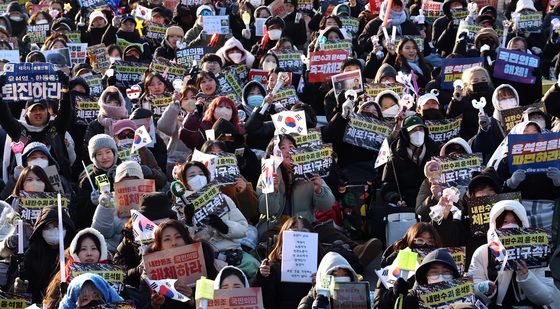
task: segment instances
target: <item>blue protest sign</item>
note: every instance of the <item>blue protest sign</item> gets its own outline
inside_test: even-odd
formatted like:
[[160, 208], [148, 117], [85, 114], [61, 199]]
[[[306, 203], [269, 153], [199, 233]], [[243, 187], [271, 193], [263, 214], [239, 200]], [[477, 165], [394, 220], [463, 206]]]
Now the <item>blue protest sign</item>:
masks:
[[499, 48], [497, 51], [497, 56], [494, 68], [493, 77], [526, 84], [535, 84], [536, 78], [533, 74], [534, 69], [539, 67], [540, 58], [536, 56], [527, 53]]
[[9, 63], [4, 66], [4, 71], [6, 83], [2, 88], [2, 97], [5, 102], [26, 101], [30, 100], [51, 99], [61, 99], [61, 84], [58, 80], [58, 75], [53, 65], [49, 63]]
[[508, 135], [508, 162], [510, 173], [512, 173], [516, 170], [523, 169], [529, 174], [545, 173], [549, 167], [553, 167], [560, 168], [559, 151], [560, 141], [560, 133], [551, 133], [547, 134], [512, 134]]
[[453, 89], [453, 85], [454, 81], [462, 78], [462, 73], [467, 69], [478, 66], [482, 66], [483, 59], [480, 57], [476, 58], [460, 58], [444, 59], [442, 60], [441, 81], [441, 89]]

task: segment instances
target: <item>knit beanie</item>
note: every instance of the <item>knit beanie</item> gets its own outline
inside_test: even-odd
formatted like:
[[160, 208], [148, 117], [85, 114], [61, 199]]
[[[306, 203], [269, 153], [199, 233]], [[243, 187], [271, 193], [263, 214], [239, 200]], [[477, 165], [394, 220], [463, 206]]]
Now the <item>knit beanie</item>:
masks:
[[139, 210], [140, 213], [145, 216], [152, 221], [169, 218], [172, 219], [177, 219], [177, 215], [175, 211], [173, 211], [171, 207], [172, 205], [171, 201], [167, 194], [159, 192], [152, 193], [147, 193], [142, 196], [141, 200], [141, 204]]
[[184, 36], [184, 32], [182, 28], [178, 26], [172, 26], [168, 28], [167, 29], [165, 35], [166, 38], [173, 35], [182, 37]]
[[137, 127], [136, 123], [131, 120], [127, 119], [123, 119], [117, 121], [113, 123], [112, 127], [112, 131], [113, 135], [114, 136], [120, 133], [125, 130], [130, 129], [128, 130], [136, 131]]
[[90, 159], [97, 168], [101, 168], [100, 164], [96, 159], [96, 152], [103, 148], [108, 148], [112, 150], [114, 155], [114, 160], [113, 165], [116, 164], [118, 157], [118, 153], [117, 146], [115, 142], [112, 137], [106, 134], [97, 134], [90, 139], [88, 146], [88, 150]]
[[107, 18], [106, 18], [105, 14], [101, 11], [95, 11], [91, 13], [89, 17], [89, 26], [90, 28], [92, 24], [95, 19], [96, 18], [100, 18], [104, 19], [106, 24], [108, 24]]
[[125, 161], [117, 166], [116, 170], [115, 181], [116, 182], [120, 182], [123, 178], [128, 177], [136, 177], [140, 179], [144, 179], [144, 176], [140, 164], [135, 161]]

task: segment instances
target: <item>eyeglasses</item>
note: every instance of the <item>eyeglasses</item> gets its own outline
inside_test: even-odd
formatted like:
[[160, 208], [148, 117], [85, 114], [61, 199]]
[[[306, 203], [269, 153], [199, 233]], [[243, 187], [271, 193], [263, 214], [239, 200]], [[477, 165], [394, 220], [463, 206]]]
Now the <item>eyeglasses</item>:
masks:
[[134, 137], [134, 131], [132, 131], [126, 130], [128, 131], [119, 132], [121, 133], [117, 134], [117, 138], [120, 140], [127, 139], [133, 139]]
[[422, 238], [414, 238], [413, 243], [416, 245], [421, 246], [425, 245], [432, 246], [433, 244], [433, 242], [431, 240], [427, 241]]

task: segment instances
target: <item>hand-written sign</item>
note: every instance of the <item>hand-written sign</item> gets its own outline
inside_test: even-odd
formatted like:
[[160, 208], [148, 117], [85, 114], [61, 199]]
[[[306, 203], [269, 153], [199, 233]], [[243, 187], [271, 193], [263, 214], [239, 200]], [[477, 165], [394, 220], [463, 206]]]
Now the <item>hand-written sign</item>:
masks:
[[281, 273], [281, 282], [293, 282], [310, 283], [312, 279], [312, 274], [317, 271], [318, 233], [313, 233], [289, 231], [284, 231], [283, 235]]
[[199, 278], [207, 275], [204, 256], [201, 242], [194, 242], [196, 243], [152, 253], [145, 254], [143, 257], [143, 264], [149, 279], [151, 280], [174, 279], [185, 279], [188, 286], [194, 286]]

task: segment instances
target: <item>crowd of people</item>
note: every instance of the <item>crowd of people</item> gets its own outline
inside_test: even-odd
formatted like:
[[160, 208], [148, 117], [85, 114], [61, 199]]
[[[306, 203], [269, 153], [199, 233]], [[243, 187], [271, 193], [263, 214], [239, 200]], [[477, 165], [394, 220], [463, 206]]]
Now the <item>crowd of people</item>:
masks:
[[[451, 282], [467, 282], [472, 290], [452, 308], [560, 308], [560, 271], [556, 265], [557, 202], [560, 198], [560, 167], [557, 151], [560, 128], [560, 86], [556, 81], [560, 72], [560, 2], [536, 0], [442, 1], [420, 0], [321, 0], [128, 0], [118, 1], [36, 0], [9, 2], [0, 7], [0, 58], [16, 54], [12, 59], [0, 59], [0, 145], [4, 145], [0, 186], [0, 299], [23, 297], [42, 308], [86, 308], [115, 303], [144, 308], [197, 308], [195, 285], [167, 272], [162, 279], [175, 279], [173, 290], [191, 299], [184, 303], [154, 288], [145, 256], [200, 243], [206, 278], [214, 280], [214, 290], [260, 287], [263, 308], [327, 308], [334, 295], [325, 294], [322, 284], [331, 277], [337, 284], [369, 282], [368, 303], [375, 308], [432, 308], [421, 292]], [[317, 268], [306, 282], [285, 281], [282, 252], [289, 231], [317, 234]], [[500, 263], [496, 237], [515, 231], [546, 234], [544, 262], [537, 266], [532, 258]], [[91, 270], [73, 277], [74, 269], [87, 269], [86, 263], [125, 270], [121, 289]], [[41, 89], [40, 77], [17, 63], [47, 64], [49, 79], [59, 86], [54, 96]], [[409, 252], [425, 253], [408, 276], [394, 272]], [[489, 205], [477, 224], [471, 204], [485, 198]], [[32, 99], [9, 99], [7, 91], [26, 92], [20, 81], [28, 82]], [[138, 237], [143, 221], [153, 225], [149, 242]], [[394, 213], [412, 213], [416, 219], [391, 221], [387, 218]], [[305, 166], [295, 158], [303, 156], [315, 163]], [[383, 279], [382, 270], [390, 270], [395, 280]], [[62, 194], [64, 209], [59, 212], [57, 192]], [[463, 248], [458, 260], [451, 248]], [[511, 144], [525, 142], [518, 153]], [[131, 188], [142, 193], [125, 197]]]

